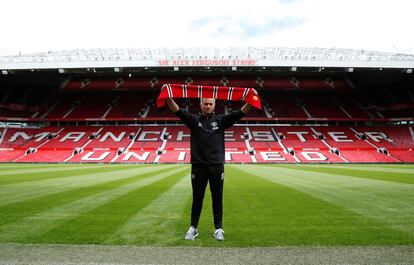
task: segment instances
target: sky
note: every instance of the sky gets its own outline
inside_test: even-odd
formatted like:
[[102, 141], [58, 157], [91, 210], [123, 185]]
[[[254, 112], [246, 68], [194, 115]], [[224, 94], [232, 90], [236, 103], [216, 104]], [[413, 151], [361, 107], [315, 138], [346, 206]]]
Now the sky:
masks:
[[103, 48], [177, 48], [200, 47], [307, 47], [360, 49], [398, 53], [414, 53], [414, 1], [410, 0], [227, 0], [209, 0], [205, 1], [189, 0], [149, 0], [145, 1], [133, 0], [71, 0], [67, 1], [45, 0], [15, 0], [2, 2], [0, 12], [0, 55], [14, 54], [19, 52], [23, 54], [61, 50]]

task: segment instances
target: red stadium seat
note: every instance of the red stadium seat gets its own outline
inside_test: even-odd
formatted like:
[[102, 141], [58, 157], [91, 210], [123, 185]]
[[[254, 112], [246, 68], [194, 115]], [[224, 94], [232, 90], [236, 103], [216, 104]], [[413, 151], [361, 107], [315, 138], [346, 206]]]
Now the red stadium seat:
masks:
[[[237, 125], [226, 131], [226, 149], [228, 162], [233, 163], [313, 163], [380, 162], [414, 162], [414, 153], [413, 148], [414, 134], [412, 128], [408, 126], [382, 126], [373, 128], [364, 126], [259, 126]], [[85, 126], [47, 127], [40, 129], [11, 129], [3, 130], [3, 136], [0, 146], [1, 162], [84, 162], [88, 163], [105, 162], [114, 162], [119, 163], [128, 162], [145, 163], [160, 162], [188, 162], [190, 158], [189, 128], [181, 125], [152, 125], [150, 126]], [[74, 150], [80, 151], [75, 155]], [[27, 154], [28, 149], [33, 150]], [[337, 150], [336, 155], [332, 150]]]

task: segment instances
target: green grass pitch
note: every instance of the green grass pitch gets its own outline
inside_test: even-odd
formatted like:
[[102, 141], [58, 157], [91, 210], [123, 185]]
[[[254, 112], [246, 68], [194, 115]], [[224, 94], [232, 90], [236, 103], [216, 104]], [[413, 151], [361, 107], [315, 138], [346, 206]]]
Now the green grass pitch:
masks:
[[182, 239], [189, 225], [191, 202], [190, 165], [62, 165], [0, 164], [0, 243], [73, 244], [129, 245], [148, 246], [216, 246], [239, 247], [287, 246], [379, 246], [414, 245], [414, 165], [230, 165], [226, 165], [224, 191], [224, 218], [225, 242], [216, 242], [213, 238], [213, 223], [210, 193], [207, 189], [200, 221], [198, 239], [189, 242]]

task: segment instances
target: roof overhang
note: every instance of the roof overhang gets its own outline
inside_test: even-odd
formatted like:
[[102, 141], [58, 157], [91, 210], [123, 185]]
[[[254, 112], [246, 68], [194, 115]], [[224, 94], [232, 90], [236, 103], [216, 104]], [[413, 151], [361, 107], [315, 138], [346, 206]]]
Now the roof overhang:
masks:
[[99, 68], [120, 68], [149, 67], [153, 68], [162, 67], [342, 67], [365, 68], [414, 68], [414, 54], [399, 54], [360, 50], [311, 48], [186, 48], [178, 49], [110, 49], [76, 50], [62, 51], [22, 55], [0, 56], [0, 70], [54, 69]]

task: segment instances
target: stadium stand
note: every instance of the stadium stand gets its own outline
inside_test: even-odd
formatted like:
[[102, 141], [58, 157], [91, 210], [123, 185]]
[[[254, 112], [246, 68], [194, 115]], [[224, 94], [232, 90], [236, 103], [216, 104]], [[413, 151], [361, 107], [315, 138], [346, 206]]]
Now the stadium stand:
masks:
[[[262, 162], [267, 163], [271, 162], [312, 163], [377, 162], [414, 162], [412, 126], [383, 126], [376, 128], [361, 126], [357, 127], [335, 126], [262, 126], [239, 125], [231, 128], [226, 132], [226, 146], [227, 158], [228, 162], [247, 163]], [[48, 127], [40, 129], [10, 129], [5, 133], [0, 148], [2, 152], [1, 162], [131, 162], [130, 160], [149, 163], [154, 162], [188, 162], [190, 146], [188, 127], [173, 125], [152, 125], [150, 126], [115, 126], [105, 127], [95, 126], [67, 127], [63, 129], [58, 127]]]
[[[412, 81], [402, 82], [397, 78], [367, 82], [364, 78], [342, 76], [261, 75], [195, 75], [163, 75], [158, 73], [151, 76], [129, 78], [123, 77], [89, 77], [60, 79], [44, 85], [15, 84], [11, 82], [4, 84], [0, 82], [0, 136], [0, 162], [147, 163], [188, 163], [190, 159], [189, 129], [179, 123], [177, 117], [166, 108], [157, 109], [154, 102], [163, 83], [177, 83], [255, 87], [259, 91], [263, 104], [262, 112], [254, 109], [245, 116], [240, 123], [226, 131], [226, 161], [233, 163], [375, 163], [381, 162], [388, 163], [414, 162], [414, 125], [410, 124], [414, 116], [414, 102]], [[242, 102], [217, 101], [216, 113], [228, 113], [241, 107]], [[177, 99], [178, 104], [192, 112], [199, 112], [198, 99]]]

